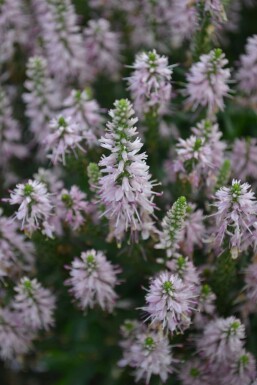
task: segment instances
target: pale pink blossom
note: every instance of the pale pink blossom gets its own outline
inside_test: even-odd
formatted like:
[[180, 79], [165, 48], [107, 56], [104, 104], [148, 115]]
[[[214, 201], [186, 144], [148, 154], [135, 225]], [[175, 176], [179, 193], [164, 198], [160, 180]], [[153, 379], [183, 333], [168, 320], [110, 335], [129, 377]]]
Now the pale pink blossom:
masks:
[[49, 127], [50, 131], [45, 139], [46, 152], [48, 152], [48, 157], [50, 158], [54, 165], [61, 161], [65, 166], [66, 162], [66, 155], [70, 154], [71, 152], [75, 153], [76, 149], [77, 150], [85, 151], [81, 144], [84, 138], [83, 137], [79, 125], [70, 117], [65, 117], [60, 115], [59, 117], [54, 119], [50, 121]]
[[0, 308], [0, 357], [4, 360], [12, 360], [18, 356], [25, 354], [29, 351], [31, 347], [31, 343], [33, 336], [30, 330], [24, 327], [23, 320], [18, 317], [16, 313], [12, 311], [8, 308]]
[[203, 137], [198, 137], [191, 135], [187, 140], [180, 138], [176, 146], [176, 151], [177, 155], [175, 160], [173, 163], [173, 168], [174, 172], [178, 175], [180, 179], [188, 180], [193, 187], [197, 188], [204, 179], [206, 184], [206, 177], [209, 173], [214, 171], [215, 167], [212, 160], [212, 151], [211, 147], [207, 141], [206, 143]]
[[224, 7], [222, 0], [206, 0], [204, 6], [205, 12], [209, 12], [211, 16], [212, 20], [214, 24], [218, 23], [219, 24], [226, 21], [227, 19]]
[[246, 97], [250, 98], [257, 98], [257, 35], [252, 35], [254, 36], [249, 37], [247, 41], [245, 49], [246, 53], [241, 55], [238, 70], [236, 74], [237, 79], [239, 84], [239, 89]]
[[197, 347], [199, 352], [204, 358], [208, 359], [212, 362], [220, 363], [224, 361], [228, 361], [236, 352], [242, 349], [243, 345], [243, 341], [245, 338], [245, 328], [243, 324], [241, 324], [240, 320], [232, 316], [225, 319], [219, 318], [208, 323], [203, 332], [202, 336], [198, 338], [197, 343]]
[[119, 242], [123, 239], [127, 230], [130, 230], [132, 237], [137, 239], [137, 234], [140, 233], [144, 239], [148, 238], [151, 233], [155, 231], [152, 217], [155, 206], [153, 202], [154, 195], [153, 188], [155, 184], [151, 179], [149, 168], [146, 163], [147, 156], [145, 152], [139, 153], [143, 145], [139, 139], [136, 127], [134, 125], [138, 120], [133, 117], [134, 113], [131, 103], [127, 100], [123, 99], [115, 102], [114, 107], [109, 113], [112, 119], [107, 125], [107, 131], [105, 136], [100, 139], [101, 146], [112, 153], [107, 156], [103, 156], [99, 164], [102, 175], [99, 179], [99, 192], [101, 204], [105, 207], [104, 215], [109, 219], [111, 231], [111, 236], [114, 236]]
[[251, 263], [247, 268], [245, 271], [245, 290], [246, 296], [249, 302], [254, 306], [252, 306], [254, 309], [257, 303], [257, 263]]
[[216, 227], [212, 231], [212, 236], [214, 241], [214, 245], [220, 248], [222, 245], [225, 237], [228, 237], [232, 258], [236, 258], [241, 251], [254, 244], [254, 239], [251, 235], [254, 228], [253, 226], [256, 221], [257, 202], [251, 187], [248, 183], [242, 183], [234, 179], [232, 183], [231, 187], [223, 187], [215, 193], [215, 199], [213, 206], [217, 208], [217, 211], [214, 215], [216, 219]]
[[198, 329], [202, 329], [207, 325], [205, 324], [216, 317], [216, 308], [215, 304], [216, 300], [216, 296], [213, 292], [211, 288], [208, 284], [203, 284], [200, 290], [199, 296], [198, 299], [198, 310], [195, 314], [194, 319], [194, 326]]
[[38, 0], [32, 0], [32, 4], [40, 31], [40, 35], [43, 41], [43, 46], [45, 51], [51, 74], [61, 82], [67, 82], [77, 76], [84, 78], [87, 71], [84, 58], [85, 57], [85, 53], [82, 34], [77, 24], [77, 17], [75, 11], [74, 6], [70, 0], [62, 0], [61, 4], [58, 0], [46, 1]]
[[171, 273], [176, 275], [182, 280], [185, 285], [187, 285], [197, 294], [199, 293], [200, 285], [200, 279], [199, 274], [196, 268], [191, 261], [187, 258], [182, 256], [183, 255], [179, 255], [175, 258], [173, 258], [166, 263], [167, 268], [169, 269]]
[[50, 290], [46, 289], [35, 279], [30, 279], [24, 276], [20, 281], [20, 282], [15, 288], [16, 293], [13, 300], [12, 304], [12, 308], [18, 313], [24, 324], [30, 330], [37, 331], [41, 329], [47, 330], [53, 326], [54, 322], [55, 298]]
[[176, 148], [176, 156], [172, 163], [168, 162], [166, 167], [169, 174], [170, 179], [174, 180], [176, 174], [182, 180], [189, 181], [193, 188], [195, 189], [202, 185], [205, 186], [207, 194], [212, 191], [217, 181], [217, 177], [224, 160], [224, 154], [226, 147], [225, 143], [221, 139], [222, 134], [219, 129], [218, 124], [210, 120], [206, 119], [197, 123], [196, 126], [191, 129], [192, 135], [186, 139], [179, 138]]
[[212, 165], [216, 170], [220, 168], [224, 161], [224, 153], [226, 149], [226, 143], [222, 139], [222, 131], [221, 133], [218, 123], [214, 120], [204, 119], [199, 122], [192, 128], [192, 132], [195, 136], [203, 138], [203, 141], [210, 146], [211, 150], [211, 159]]
[[101, 110], [96, 100], [91, 97], [90, 90], [86, 89], [82, 91], [78, 90], [72, 90], [70, 94], [64, 101], [64, 112], [66, 116], [70, 116], [73, 121], [77, 123], [82, 136], [86, 141], [89, 147], [94, 146], [98, 144], [98, 138], [100, 133], [102, 133], [102, 128], [103, 118], [101, 115]]
[[237, 178], [244, 180], [248, 178], [257, 179], [257, 140], [254, 138], [245, 139], [236, 139], [233, 144], [231, 155], [231, 166], [233, 171], [233, 175]]
[[28, 16], [28, 10], [26, 6], [26, 3], [19, 0], [3, 0], [0, 5], [0, 64], [7, 62], [12, 59], [15, 53], [16, 45], [23, 47], [28, 48], [30, 41], [30, 20]]
[[12, 110], [11, 101], [8, 95], [3, 87], [0, 87], [0, 157], [1, 167], [4, 171], [12, 158], [24, 159], [28, 155], [29, 151], [22, 143], [22, 133], [21, 128], [17, 120], [14, 119]]
[[209, 378], [210, 374], [208, 370], [208, 366], [207, 363], [197, 357], [197, 358], [190, 359], [184, 363], [184, 362], [180, 365], [180, 369], [178, 375], [182, 385], [211, 385], [209, 381]]
[[173, 359], [171, 352], [171, 348], [169, 344], [168, 338], [161, 333], [153, 330], [147, 330], [147, 328], [141, 327], [136, 327], [132, 335], [130, 334], [121, 344], [123, 348], [123, 359], [119, 362], [119, 366], [129, 366], [135, 369], [134, 372], [136, 382], [143, 379], [148, 385], [152, 376], [153, 375], [157, 375], [161, 378], [162, 382], [166, 382], [169, 374], [173, 372], [173, 366], [172, 368]]
[[23, 95], [23, 99], [26, 105], [25, 113], [29, 120], [29, 126], [34, 136], [34, 140], [43, 146], [43, 142], [49, 131], [48, 127], [50, 119], [56, 114], [56, 111], [60, 105], [60, 96], [55, 83], [54, 79], [51, 78], [48, 72], [47, 63], [46, 59], [41, 56], [36, 56], [29, 58], [27, 65], [27, 79], [24, 84], [26, 91]]
[[28, 241], [23, 234], [19, 233], [19, 227], [18, 223], [10, 218], [4, 217], [1, 209], [0, 211], [0, 235], [1, 233], [0, 242], [0, 276], [7, 276], [13, 279], [22, 272], [27, 272], [33, 269], [34, 265], [34, 255], [35, 251], [32, 242]]
[[27, 184], [18, 184], [15, 189], [11, 191], [10, 198], [4, 200], [10, 203], [8, 204], [15, 205], [19, 205], [19, 209], [15, 212], [14, 217], [19, 221], [21, 221], [21, 229], [26, 231], [31, 234], [38, 229], [42, 231], [42, 233], [48, 236], [48, 237], [52, 237], [53, 230], [48, 222], [52, 211], [52, 205], [50, 195], [47, 190], [46, 185], [35, 180], [28, 180]]
[[146, 306], [142, 309], [147, 312], [152, 323], [157, 325], [159, 324], [173, 332], [177, 331], [182, 332], [190, 326], [192, 313], [196, 306], [196, 296], [193, 290], [193, 286], [184, 283], [178, 275], [165, 271], [164, 271], [150, 281], [150, 287], [147, 291], [146, 300]]
[[110, 263], [102, 251], [90, 250], [86, 252], [82, 252], [80, 257], [73, 260], [70, 269], [70, 278], [64, 283], [70, 287], [70, 293], [79, 304], [82, 309], [93, 308], [98, 304], [105, 311], [112, 312], [115, 306], [116, 301], [118, 297], [114, 289], [118, 282], [117, 279], [117, 275], [120, 271], [120, 269]]
[[171, 97], [171, 85], [172, 67], [169, 66], [167, 57], [161, 56], [154, 50], [147, 53], [141, 53], [136, 56], [136, 60], [132, 67], [133, 71], [132, 75], [128, 77], [129, 89], [131, 93], [137, 113], [142, 116], [150, 112], [159, 114], [163, 114], [167, 112]]
[[245, 351], [245, 349], [243, 349], [234, 352], [234, 356], [229, 364], [225, 374], [222, 377], [220, 381], [221, 385], [251, 385], [253, 380], [256, 378], [256, 363], [255, 359], [252, 354]]
[[107, 75], [113, 79], [117, 79], [119, 75], [121, 64], [120, 66], [121, 59], [120, 52], [121, 48], [119, 40], [119, 36], [117, 32], [111, 31], [111, 26], [108, 20], [101, 18], [97, 20], [89, 20], [88, 25], [84, 30], [84, 38], [86, 53], [85, 59], [89, 69], [92, 73], [93, 78], [102, 73]]
[[64, 183], [62, 179], [62, 171], [61, 169], [56, 167], [54, 168], [47, 169], [40, 167], [37, 171], [33, 176], [36, 181], [43, 183], [46, 185], [49, 192], [55, 195], [59, 193], [63, 189]]
[[188, 204], [185, 216], [184, 224], [181, 232], [181, 236], [180, 247], [186, 255], [191, 256], [193, 255], [194, 249], [196, 247], [201, 247], [204, 237], [206, 233], [206, 229], [204, 223], [204, 215], [202, 209], [196, 209], [196, 204]]
[[56, 198], [56, 214], [59, 220], [63, 221], [69, 225], [72, 230], [77, 230], [85, 223], [86, 219], [89, 209], [89, 205], [86, 194], [82, 191], [75, 185], [68, 190], [64, 189], [60, 192]]
[[200, 60], [196, 63], [193, 64], [187, 76], [187, 83], [185, 93], [187, 100], [186, 102], [188, 107], [193, 110], [197, 109], [199, 106], [206, 107], [210, 116], [215, 114], [219, 110], [223, 110], [225, 106], [224, 103], [224, 98], [229, 95], [229, 90], [230, 70], [224, 67], [229, 63], [220, 49], [216, 49], [207, 54], [200, 55]]

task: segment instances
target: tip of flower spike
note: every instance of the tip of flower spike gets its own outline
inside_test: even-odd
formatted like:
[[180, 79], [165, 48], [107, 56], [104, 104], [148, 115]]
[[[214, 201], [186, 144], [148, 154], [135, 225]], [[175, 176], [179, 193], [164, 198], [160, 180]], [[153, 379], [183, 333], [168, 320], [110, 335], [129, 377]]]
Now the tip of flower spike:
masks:
[[177, 259], [177, 261], [178, 269], [181, 270], [184, 268], [186, 261], [186, 260], [183, 256], [179, 256]]
[[37, 71], [41, 71], [43, 67], [44, 60], [45, 59], [39, 56], [33, 56], [35, 57], [31, 57], [28, 62], [28, 67], [32, 69], [32, 68], [36, 70]]
[[196, 138], [193, 149], [194, 151], [198, 151], [202, 146], [203, 142], [202, 144], [202, 139], [198, 138]]
[[26, 196], [30, 196], [33, 191], [33, 186], [31, 186], [28, 182], [24, 187], [24, 195]]
[[[127, 99], [119, 99], [114, 102], [114, 105], [115, 109], [110, 111], [111, 115], [113, 113], [121, 122], [125, 123], [126, 122], [128, 117], [127, 114], [132, 110], [132, 106], [131, 102]], [[123, 121], [124, 119], [124, 122]]]
[[152, 50], [154, 51], [150, 51], [148, 54], [148, 56], [149, 60], [154, 61], [155, 61], [157, 56], [156, 51], [157, 50]]
[[58, 119], [58, 125], [62, 127], [66, 127], [67, 125], [67, 123], [64, 117], [62, 116], [61, 115]]
[[32, 288], [32, 284], [29, 278], [25, 278], [23, 281], [23, 285], [25, 289], [29, 292], [30, 292]]
[[246, 354], [243, 355], [239, 358], [241, 359], [239, 359], [243, 366], [246, 366], [249, 362], [249, 356]]
[[217, 47], [214, 51], [214, 57], [216, 60], [220, 58], [221, 57], [223, 53], [222, 49], [218, 48]]
[[146, 337], [144, 343], [145, 348], [149, 350], [152, 350], [154, 348], [155, 344], [155, 343], [152, 337]]
[[148, 61], [151, 68], [156, 68], [156, 66], [157, 54], [155, 50], [151, 51], [148, 54]]
[[164, 292], [168, 294], [172, 292], [173, 290], [173, 285], [171, 281], [167, 281], [163, 283], [163, 288]]
[[212, 128], [213, 124], [210, 120], [206, 119], [203, 123], [204, 123], [204, 129], [206, 133], [209, 133]]
[[91, 263], [95, 261], [93, 260], [95, 260], [93, 255], [91, 254], [87, 256], [87, 263]]
[[208, 284], [204, 284], [202, 287], [201, 292], [202, 295], [207, 296], [211, 293], [211, 289], [209, 285]]
[[133, 321], [127, 320], [126, 320], [123, 325], [124, 328], [129, 332], [133, 331], [135, 325], [134, 325]]
[[229, 333], [237, 331], [237, 330], [240, 326], [240, 322], [239, 321], [235, 321], [231, 324], [230, 328]]
[[96, 267], [96, 263], [95, 258], [93, 254], [89, 254], [86, 259], [87, 267], [90, 270], [94, 270]]
[[200, 373], [199, 369], [194, 367], [192, 368], [191, 368], [190, 372], [190, 376], [194, 378], [195, 378], [199, 377]]
[[242, 190], [241, 188], [241, 184], [239, 182], [235, 181], [235, 183], [234, 181], [231, 187], [231, 190], [233, 201], [237, 201], [239, 196], [240, 196]]
[[128, 99], [121, 99], [116, 101], [115, 100], [115, 104], [114, 102], [116, 108], [120, 108], [122, 109], [127, 108], [127, 107], [130, 103]]
[[70, 208], [73, 206], [73, 201], [70, 195], [68, 194], [63, 194], [61, 198], [63, 203], [65, 203], [66, 206]]
[[90, 87], [86, 87], [84, 90], [84, 91], [87, 95], [90, 100], [93, 96], [93, 93], [91, 88]]
[[187, 205], [186, 212], [187, 214], [191, 214], [193, 212], [193, 208], [189, 205]]
[[81, 93], [83, 93], [79, 90], [76, 90], [75, 95], [75, 100], [78, 102], [80, 102], [81, 98]]
[[87, 173], [89, 178], [91, 182], [97, 184], [101, 174], [100, 175], [100, 170], [98, 165], [95, 163], [90, 163], [87, 168]]
[[186, 198], [183, 196], [182, 196], [178, 198], [177, 202], [182, 205], [186, 204], [187, 202]]

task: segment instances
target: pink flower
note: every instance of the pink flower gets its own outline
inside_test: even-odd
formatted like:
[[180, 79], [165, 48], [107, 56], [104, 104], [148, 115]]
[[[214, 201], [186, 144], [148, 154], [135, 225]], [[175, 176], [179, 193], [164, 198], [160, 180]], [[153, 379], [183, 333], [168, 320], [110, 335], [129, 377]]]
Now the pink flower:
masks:
[[238, 351], [242, 349], [243, 341], [242, 341], [245, 337], [245, 328], [238, 319], [233, 316], [225, 319], [219, 318], [215, 320], [208, 323], [203, 332], [203, 336], [198, 339], [197, 343], [197, 347], [199, 351], [203, 356], [211, 361], [214, 361], [218, 363], [222, 363], [223, 361], [227, 361]]
[[124, 99], [116, 101], [114, 105], [115, 109], [108, 112], [112, 119], [107, 125], [107, 131], [105, 137], [102, 137], [100, 141], [102, 147], [108, 150], [111, 154], [107, 156], [103, 156], [99, 164], [101, 168], [102, 175], [99, 180], [99, 192], [101, 204], [105, 207], [104, 215], [110, 220], [111, 234], [120, 242], [124, 236], [126, 231], [130, 228], [131, 234], [135, 239], [140, 232], [145, 240], [150, 234], [155, 231], [152, 218], [153, 213], [155, 206], [153, 202], [153, 198], [155, 194], [153, 191], [154, 184], [149, 173], [149, 168], [146, 163], [147, 155], [144, 153], [139, 153], [143, 145], [137, 135], [137, 130], [134, 126], [137, 120], [133, 117], [134, 113], [130, 102]]
[[48, 73], [47, 62], [43, 57], [35, 56], [29, 59], [27, 66], [27, 79], [24, 84], [27, 91], [23, 94], [23, 99], [26, 105], [25, 115], [29, 118], [30, 128], [37, 142], [42, 146], [45, 139], [48, 133], [48, 125], [50, 120], [56, 112], [54, 111], [60, 106], [60, 97], [53, 79], [51, 79]]
[[7, 94], [4, 89], [5, 88], [0, 87], [0, 157], [1, 167], [4, 171], [8, 165], [9, 161], [13, 158], [24, 159], [28, 154], [28, 149], [21, 143], [22, 139], [21, 128], [16, 120], [14, 119], [13, 114], [11, 103]]
[[24, 327], [23, 320], [18, 318], [16, 313], [12, 311], [8, 308], [0, 308], [0, 357], [4, 360], [13, 360], [16, 356], [27, 353], [31, 346], [31, 342], [33, 335], [30, 330]]
[[50, 130], [49, 134], [45, 138], [46, 151], [50, 153], [48, 156], [54, 164], [61, 162], [65, 165], [65, 155], [69, 154], [77, 149], [84, 151], [83, 146], [82, 148], [81, 143], [84, 139], [81, 133], [80, 128], [77, 123], [73, 121], [72, 117], [67, 117], [59, 116], [58, 118], [51, 121], [49, 125]]
[[208, 382], [210, 373], [208, 371], [208, 365], [198, 358], [193, 358], [180, 365], [179, 376], [180, 381], [181, 379], [182, 385], [210, 385], [209, 380]]
[[204, 6], [205, 12], [209, 12], [214, 23], [214, 24], [224, 22], [227, 20], [225, 11], [224, 6], [222, 3], [222, 0], [206, 0]]
[[174, 162], [173, 167], [180, 179], [184, 179], [189, 180], [193, 187], [198, 187], [203, 178], [206, 180], [206, 176], [209, 172], [209, 170], [213, 170], [214, 166], [212, 162], [212, 150], [208, 142], [205, 142], [204, 138], [199, 138], [193, 135], [192, 135], [186, 140], [180, 138], [178, 143], [176, 147], [177, 157]]
[[52, 206], [50, 196], [45, 185], [35, 180], [30, 180], [25, 184], [18, 184], [14, 190], [12, 191], [9, 199], [4, 199], [12, 205], [19, 205], [19, 207], [15, 214], [15, 218], [22, 222], [21, 229], [29, 232], [27, 233], [31, 233], [38, 229], [42, 231], [42, 233], [47, 235], [48, 237], [52, 237], [52, 229], [48, 222], [50, 216], [52, 211]]
[[199, 304], [199, 311], [211, 315], [215, 312], [215, 306], [216, 296], [212, 291], [209, 285], [205, 284], [204, 284], [201, 289], [201, 291], [198, 302]]
[[47, 169], [43, 168], [39, 168], [35, 174], [33, 175], [34, 179], [46, 185], [49, 192], [54, 194], [55, 195], [60, 192], [63, 188], [63, 180], [59, 179], [62, 177], [62, 170], [58, 168]]
[[118, 284], [117, 275], [120, 271], [120, 269], [110, 263], [101, 251], [91, 250], [81, 254], [80, 258], [76, 258], [74, 259], [70, 268], [70, 278], [65, 283], [66, 285], [71, 286], [70, 291], [71, 295], [78, 301], [81, 309], [92, 308], [98, 305], [105, 311], [112, 312], [117, 299], [117, 295], [114, 290], [114, 287]]
[[237, 72], [236, 77], [239, 83], [239, 88], [241, 92], [249, 98], [253, 97], [257, 97], [257, 35], [252, 35], [254, 36], [249, 37], [246, 44], [246, 53], [240, 56], [240, 60], [239, 67]]
[[98, 74], [105, 73], [114, 80], [118, 78], [120, 70], [120, 50], [121, 50], [118, 33], [111, 31], [111, 27], [109, 21], [101, 18], [97, 20], [89, 20], [87, 28], [85, 28], [84, 33], [85, 46], [86, 50], [86, 54], [85, 58], [88, 65], [89, 71], [91, 71], [93, 77], [97, 76]]
[[19, 233], [19, 228], [18, 223], [2, 215], [2, 210], [0, 210], [0, 235], [1, 233], [0, 242], [0, 276], [7, 276], [13, 279], [22, 272], [32, 270], [34, 266], [34, 254], [35, 252], [33, 244], [24, 237], [24, 235]]
[[15, 288], [16, 294], [12, 303], [12, 307], [19, 315], [28, 329], [35, 331], [42, 329], [48, 330], [54, 323], [53, 315], [55, 308], [55, 298], [51, 292], [47, 289], [43, 288], [39, 282], [35, 279], [31, 280], [27, 277], [23, 277], [20, 282]]
[[172, 67], [168, 65], [168, 60], [166, 56], [161, 56], [154, 50], [147, 53], [142, 53], [137, 55], [135, 63], [132, 67], [134, 71], [128, 79], [129, 85], [129, 89], [131, 92], [135, 108], [138, 114], [143, 115], [147, 113], [152, 112], [159, 114], [163, 114], [167, 112], [169, 103], [171, 98], [171, 83]]
[[215, 197], [215, 201], [213, 205], [217, 208], [217, 212], [214, 214], [216, 219], [216, 228], [212, 230], [215, 238], [215, 245], [219, 247], [222, 245], [225, 236], [228, 236], [230, 244], [232, 258], [237, 258], [239, 252], [254, 243], [254, 239], [251, 238], [252, 233], [251, 228], [254, 229], [253, 225], [256, 220], [257, 203], [254, 194], [251, 189], [251, 186], [247, 183], [243, 183], [233, 179], [231, 187], [223, 187], [216, 192]]
[[182, 256], [183, 255], [179, 255], [175, 258], [173, 258], [166, 263], [167, 268], [169, 269], [172, 274], [176, 275], [182, 280], [184, 284], [189, 286], [196, 294], [198, 294], [200, 286], [200, 279], [199, 274], [197, 270], [193, 264], [189, 259]]
[[70, 95], [65, 99], [64, 104], [64, 112], [66, 116], [70, 116], [74, 122], [78, 125], [81, 135], [87, 142], [90, 147], [97, 144], [97, 138], [102, 131], [102, 127], [103, 119], [101, 115], [101, 111], [99, 106], [96, 100], [92, 99], [91, 95], [89, 90], [79, 91], [81, 90], [72, 90]]
[[246, 295], [247, 298], [253, 306], [255, 309], [255, 307], [257, 303], [257, 263], [253, 263], [249, 265], [245, 271], [245, 281], [246, 287], [245, 285]]
[[257, 139], [253, 138], [247, 139], [237, 139], [234, 141], [231, 156], [231, 164], [233, 172], [236, 178], [238, 178], [242, 180], [246, 180], [248, 178], [257, 179]]
[[208, 322], [215, 317], [216, 317], [216, 305], [215, 307], [216, 296], [213, 292], [208, 284], [205, 284], [201, 287], [198, 299], [198, 312], [195, 313], [194, 322], [194, 326], [198, 329], [203, 329], [206, 325], [207, 321]]
[[146, 301], [147, 305], [143, 308], [149, 315], [149, 318], [153, 324], [162, 324], [163, 329], [167, 327], [171, 332], [179, 331], [182, 332], [190, 326], [192, 311], [195, 309], [196, 305], [195, 295], [193, 291], [193, 287], [183, 282], [177, 275], [169, 273], [168, 271], [164, 271], [155, 278], [152, 278], [149, 289], [146, 296]]
[[121, 344], [123, 348], [123, 359], [119, 362], [119, 366], [129, 366], [135, 369], [135, 378], [136, 382], [142, 379], [144, 379], [148, 385], [153, 374], [154, 375], [158, 375], [164, 383], [168, 379], [168, 375], [174, 370], [171, 365], [173, 361], [169, 344], [168, 338], [161, 333], [153, 330], [147, 330], [147, 328], [141, 327], [136, 327]]
[[230, 363], [228, 369], [221, 380], [221, 385], [240, 385], [244, 384], [248, 385], [252, 384], [252, 382], [256, 377], [256, 365], [255, 358], [249, 353], [244, 350], [246, 349], [242, 349], [234, 352], [235, 357], [232, 358]]
[[164, 11], [169, 23], [170, 32], [170, 36], [172, 40], [172, 46], [176, 48], [181, 47], [185, 40], [190, 40], [192, 35], [194, 34], [197, 26], [197, 14], [195, 4], [190, 0], [172, 0], [170, 7], [164, 6]]
[[77, 24], [77, 19], [74, 7], [70, 0], [63, 0], [60, 6], [59, 0], [52, 0], [51, 2], [39, 0], [33, 0], [32, 4], [34, 8], [37, 22], [40, 29], [40, 34], [42, 38], [44, 47], [49, 65], [50, 71], [59, 81], [64, 82], [75, 77], [84, 75], [84, 70], [86, 73], [86, 68], [84, 60], [85, 54], [82, 35]]
[[187, 84], [185, 92], [187, 96], [187, 103], [188, 107], [194, 110], [199, 106], [206, 107], [210, 116], [214, 114], [219, 110], [224, 110], [224, 97], [229, 96], [229, 89], [228, 82], [230, 78], [230, 70], [224, 67], [229, 63], [220, 49], [216, 49], [207, 54], [201, 55], [200, 60], [192, 66], [187, 76]]
[[26, 9], [26, 5], [18, 0], [6, 0], [0, 3], [0, 64], [7, 62], [11, 60], [16, 50], [17, 45], [28, 48], [30, 36], [29, 31], [30, 33], [30, 21], [28, 15], [28, 9]]
[[226, 143], [221, 140], [222, 136], [222, 132], [220, 131], [219, 126], [215, 120], [204, 119], [197, 123], [192, 129], [193, 134], [198, 137], [203, 138], [203, 142], [211, 148], [211, 159], [212, 167], [216, 170], [220, 168], [224, 161], [224, 153], [226, 149]]
[[186, 255], [192, 256], [194, 251], [195, 246], [201, 247], [206, 231], [204, 224], [204, 217], [202, 209], [196, 209], [196, 204], [188, 204], [187, 208], [183, 227], [181, 231], [181, 237], [180, 246]]
[[197, 123], [196, 127], [192, 127], [192, 135], [186, 140], [180, 138], [176, 146], [176, 151], [177, 155], [174, 161], [171, 170], [168, 170], [172, 178], [174, 171], [181, 180], [188, 180], [193, 187], [196, 188], [203, 184], [207, 188], [207, 192], [211, 191], [215, 185], [217, 180], [217, 176], [224, 160], [224, 152], [226, 147], [225, 143], [220, 139], [222, 135], [217, 124], [210, 120], [205, 119]]
[[87, 197], [85, 193], [81, 191], [76, 185], [71, 187], [70, 191], [64, 189], [60, 192], [56, 202], [56, 214], [58, 218], [64, 221], [75, 231], [79, 229], [85, 222], [85, 216], [87, 215], [89, 207], [87, 206], [89, 205], [86, 199]]

